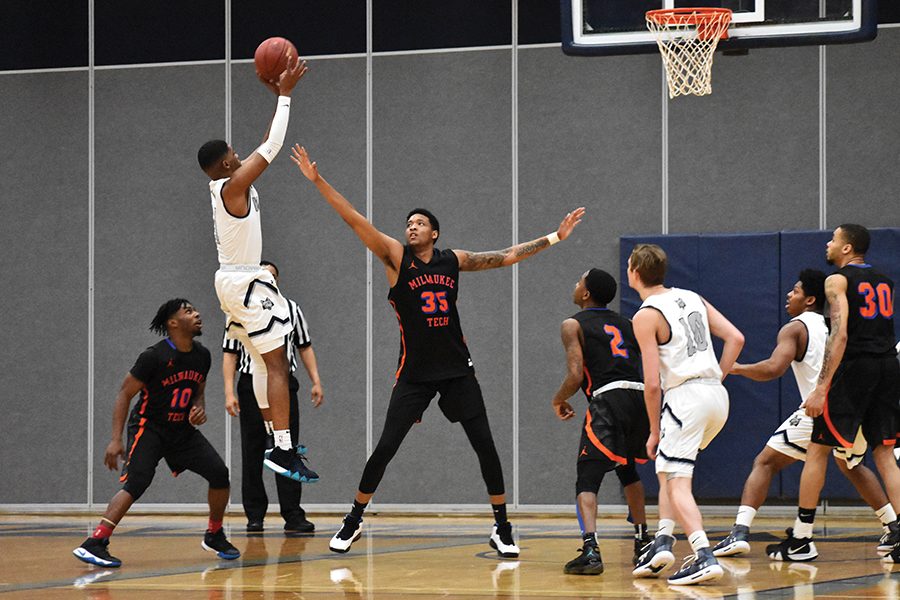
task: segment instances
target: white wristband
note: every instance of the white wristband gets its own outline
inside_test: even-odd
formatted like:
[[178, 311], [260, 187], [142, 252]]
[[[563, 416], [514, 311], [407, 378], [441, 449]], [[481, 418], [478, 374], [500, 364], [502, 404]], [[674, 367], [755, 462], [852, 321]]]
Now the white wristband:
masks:
[[546, 236], [550, 245], [552, 246], [560, 241], [560, 239], [556, 231]]

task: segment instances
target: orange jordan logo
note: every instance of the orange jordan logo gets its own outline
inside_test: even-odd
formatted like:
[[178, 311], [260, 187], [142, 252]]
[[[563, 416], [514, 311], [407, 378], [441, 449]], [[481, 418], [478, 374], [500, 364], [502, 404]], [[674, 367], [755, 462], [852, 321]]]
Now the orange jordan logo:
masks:
[[411, 269], [417, 269], [416, 264], [415, 266], [414, 260], [411, 260], [410, 264], [408, 268]]
[[173, 359], [169, 359], [167, 364], [167, 368], [173, 368], [174, 364], [174, 363]]
[[580, 456], [587, 456], [588, 454], [586, 450], [586, 446], [584, 447], [583, 447], [581, 451]]

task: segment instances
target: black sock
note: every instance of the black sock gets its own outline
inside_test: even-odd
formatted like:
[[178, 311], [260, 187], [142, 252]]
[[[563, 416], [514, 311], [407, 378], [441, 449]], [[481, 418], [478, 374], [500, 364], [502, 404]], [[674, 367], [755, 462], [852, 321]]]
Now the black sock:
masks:
[[583, 544], [590, 544], [597, 547], [597, 542], [595, 532], [587, 532], [583, 534]]
[[647, 536], [648, 531], [646, 522], [641, 524], [635, 524], [634, 527], [635, 535], [635, 539], [640, 540]]
[[357, 520], [361, 520], [363, 516], [363, 513], [368, 503], [360, 503], [354, 499], [350, 514], [351, 517], [355, 517]]
[[491, 505], [495, 521], [496, 524], [500, 525], [505, 523], [508, 521], [506, 505], [504, 502], [500, 504], [493, 504]]
[[798, 518], [800, 522], [810, 524], [814, 523], [815, 516], [816, 512], [816, 508], [807, 509], [798, 506]]

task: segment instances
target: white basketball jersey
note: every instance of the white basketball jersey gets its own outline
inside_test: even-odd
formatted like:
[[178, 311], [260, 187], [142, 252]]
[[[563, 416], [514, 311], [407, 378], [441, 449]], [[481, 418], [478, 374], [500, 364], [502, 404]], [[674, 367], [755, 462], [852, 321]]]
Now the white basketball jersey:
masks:
[[799, 390], [803, 402], [816, 386], [817, 379], [820, 373], [828, 331], [823, 315], [815, 312], [805, 312], [790, 320], [802, 322], [806, 327], [808, 335], [808, 339], [806, 351], [801, 361], [792, 361], [791, 365]]
[[712, 379], [721, 380], [722, 375], [712, 344], [706, 306], [700, 296], [692, 291], [675, 288], [671, 288], [666, 292], [648, 297], [640, 308], [653, 308], [660, 311], [668, 323], [671, 335], [667, 343], [659, 345], [660, 371], [661, 385], [664, 391], [674, 388], [691, 379]]
[[259, 265], [262, 255], [262, 244], [261, 225], [258, 194], [252, 184], [249, 189], [249, 213], [244, 217], [233, 217], [227, 210], [221, 195], [222, 188], [229, 179], [225, 178], [209, 182], [214, 224], [214, 231], [220, 265]]

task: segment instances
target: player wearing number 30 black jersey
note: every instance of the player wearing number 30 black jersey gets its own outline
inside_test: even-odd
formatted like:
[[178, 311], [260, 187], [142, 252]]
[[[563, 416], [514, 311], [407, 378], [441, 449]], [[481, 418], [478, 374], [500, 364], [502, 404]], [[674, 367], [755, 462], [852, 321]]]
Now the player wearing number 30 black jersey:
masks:
[[585, 213], [584, 208], [579, 208], [566, 215], [558, 229], [549, 235], [497, 252], [471, 252], [463, 250], [437, 250], [434, 246], [440, 232], [438, 220], [426, 209], [413, 209], [406, 217], [406, 245], [378, 230], [319, 174], [316, 163], [310, 161], [305, 149], [295, 145], [292, 158], [306, 178], [312, 181], [329, 204], [353, 230], [370, 251], [383, 262], [390, 289], [389, 299], [397, 314], [401, 330], [401, 346], [395, 384], [380, 440], [366, 464], [351, 512], [330, 542], [331, 551], [346, 552], [360, 535], [363, 511], [376, 490], [386, 468], [414, 423], [419, 419], [435, 395], [440, 394], [439, 408], [451, 422], [460, 422], [478, 458], [494, 513], [495, 523], [489, 542], [504, 558], [518, 556], [519, 550], [514, 541], [507, 517], [502, 469], [489, 426], [481, 393], [463, 336], [456, 308], [459, 272], [482, 270], [512, 265], [568, 237]]
[[[175, 476], [185, 470], [194, 471], [208, 481], [209, 525], [201, 546], [223, 559], [237, 559], [241, 554], [225, 537], [222, 524], [230, 490], [228, 470], [218, 453], [195, 426], [206, 423], [204, 390], [211, 361], [209, 351], [193, 339], [203, 331], [200, 315], [188, 301], [181, 298], [170, 300], [161, 306], [151, 324], [151, 330], [167, 337], [144, 351], [126, 376], [116, 399], [113, 412], [112, 438], [106, 450], [104, 461], [109, 470], [117, 470], [120, 455], [126, 457], [120, 480], [124, 486], [111, 500], [103, 517], [91, 536], [72, 553], [84, 562], [106, 567], [118, 567], [122, 562], [108, 553], [109, 538], [120, 520], [151, 483], [159, 460], [164, 459]], [[128, 426], [128, 443], [123, 447], [121, 437], [130, 400], [139, 393], [140, 397], [131, 414]]]

